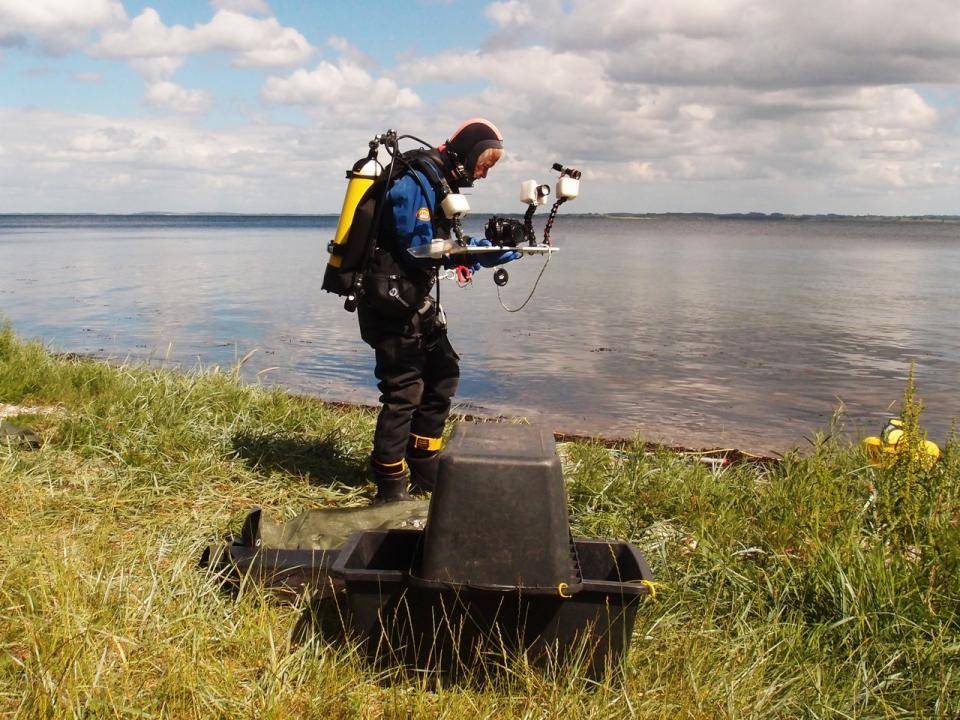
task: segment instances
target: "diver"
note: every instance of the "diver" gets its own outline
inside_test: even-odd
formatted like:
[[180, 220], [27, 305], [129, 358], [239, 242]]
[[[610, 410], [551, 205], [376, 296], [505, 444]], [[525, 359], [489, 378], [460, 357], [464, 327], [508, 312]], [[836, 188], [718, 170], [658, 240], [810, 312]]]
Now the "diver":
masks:
[[[503, 155], [503, 136], [494, 124], [477, 117], [464, 123], [440, 147], [422, 151], [416, 164], [399, 173], [383, 197], [378, 232], [367, 275], [366, 289], [357, 307], [361, 338], [375, 350], [375, 373], [381, 395], [370, 463], [377, 489], [374, 504], [405, 500], [435, 489], [443, 430], [459, 380], [459, 357], [448, 340], [444, 312], [430, 293], [439, 278], [439, 267], [468, 267], [467, 276], [483, 267], [493, 268], [522, 256], [513, 250], [467, 255], [448, 254], [440, 258], [414, 258], [407, 250], [439, 240], [449, 240], [459, 228], [440, 207], [445, 198], [485, 177]], [[484, 238], [457, 237], [468, 245], [488, 246], [492, 243]]]

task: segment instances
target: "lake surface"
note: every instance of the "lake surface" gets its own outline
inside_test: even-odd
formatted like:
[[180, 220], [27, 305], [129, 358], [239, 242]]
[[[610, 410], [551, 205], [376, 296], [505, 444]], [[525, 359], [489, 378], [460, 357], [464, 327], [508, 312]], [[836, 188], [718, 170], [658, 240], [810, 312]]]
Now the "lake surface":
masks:
[[[804, 445], [843, 402], [850, 431], [875, 434], [901, 397], [911, 362], [915, 361], [918, 390], [925, 403], [924, 425], [933, 439], [942, 442], [960, 409], [960, 223], [790, 219], [745, 220], [686, 217], [622, 218], [561, 215], [552, 232], [559, 251], [551, 260], [528, 307], [514, 314], [502, 310], [489, 270], [480, 272], [470, 288], [444, 281], [441, 292], [453, 343], [463, 358], [459, 409], [481, 415], [524, 415], [560, 431], [644, 438], [695, 447], [734, 446], [759, 452]], [[184, 216], [0, 216], [0, 312], [22, 337], [36, 337], [56, 350], [184, 365], [231, 366], [253, 350], [244, 367], [245, 377], [334, 400], [375, 404], [372, 351], [359, 340], [355, 316], [345, 312], [339, 299], [319, 289], [336, 217]], [[500, 294], [508, 306], [522, 303], [544, 262], [531, 256], [508, 266], [512, 279]], [[482, 234], [483, 217], [468, 217], [467, 233]]]

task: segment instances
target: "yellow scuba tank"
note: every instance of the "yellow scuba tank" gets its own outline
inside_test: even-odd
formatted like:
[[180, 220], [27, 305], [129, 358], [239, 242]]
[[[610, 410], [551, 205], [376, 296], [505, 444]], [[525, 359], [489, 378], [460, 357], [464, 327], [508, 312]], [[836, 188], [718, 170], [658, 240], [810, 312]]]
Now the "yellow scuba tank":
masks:
[[[327, 246], [329, 256], [321, 286], [324, 291], [344, 297], [344, 308], [351, 312], [355, 311], [364, 292], [363, 279], [376, 244], [383, 201], [393, 179], [400, 176], [393, 173], [398, 160], [405, 168], [410, 164], [406, 158], [416, 151], [400, 154], [397, 148], [397, 137], [395, 131], [389, 130], [383, 135], [379, 135], [370, 141], [367, 157], [359, 159], [346, 174], [348, 183], [334, 238]], [[386, 146], [391, 159], [385, 167], [378, 160], [378, 150], [381, 145]]]
[[346, 174], [348, 182], [338, 223], [333, 241], [328, 247], [330, 252], [328, 263], [332, 268], [340, 268], [343, 262], [343, 257], [341, 253], [337, 252], [347, 241], [357, 208], [364, 195], [373, 184], [381, 172], [381, 168], [375, 157], [369, 156], [358, 161]]

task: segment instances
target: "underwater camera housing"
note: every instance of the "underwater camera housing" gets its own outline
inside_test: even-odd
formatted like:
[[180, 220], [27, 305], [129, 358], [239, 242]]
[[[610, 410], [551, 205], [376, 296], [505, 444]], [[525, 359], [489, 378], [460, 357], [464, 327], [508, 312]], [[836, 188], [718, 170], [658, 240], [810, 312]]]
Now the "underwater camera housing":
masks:
[[524, 243], [534, 247], [537, 243], [536, 238], [532, 225], [532, 216], [537, 206], [545, 204], [550, 193], [550, 186], [546, 184], [539, 184], [534, 180], [528, 180], [521, 183], [520, 200], [529, 206], [523, 221], [496, 216], [490, 218], [485, 227], [485, 237], [495, 245], [506, 247], [516, 247]]
[[[533, 180], [528, 180], [521, 183], [520, 200], [528, 206], [523, 221], [497, 216], [490, 217], [485, 227], [485, 236], [492, 244], [502, 247], [516, 248], [526, 242], [528, 246], [536, 246], [537, 242], [532, 223], [532, 217], [538, 206], [546, 204], [551, 191], [550, 185], [540, 184]], [[552, 169], [560, 173], [556, 186], [556, 200], [550, 214], [544, 236], [544, 245], [549, 246], [549, 235], [557, 210], [561, 204], [578, 196], [581, 172], [573, 168], [565, 167], [559, 163], [554, 163]]]
[[[556, 163], [551, 168], [560, 174], [556, 187], [557, 198], [552, 207], [544, 229], [543, 244], [538, 245], [532, 221], [533, 216], [538, 206], [546, 204], [551, 188], [546, 184], [540, 184], [533, 180], [528, 180], [521, 183], [520, 200], [528, 206], [522, 222], [515, 219], [494, 216], [489, 219], [485, 227], [485, 238], [496, 248], [512, 248], [521, 252], [534, 253], [546, 253], [549, 261], [549, 254], [555, 250], [550, 244], [550, 234], [559, 206], [578, 197], [581, 174], [579, 170]], [[505, 286], [509, 280], [509, 273], [501, 266], [493, 275], [494, 283], [499, 287]], [[521, 306], [513, 310], [503, 307], [513, 312], [526, 306], [526, 300]]]
[[495, 245], [503, 247], [517, 247], [525, 242], [531, 245], [536, 245], [536, 240], [532, 226], [515, 219], [493, 216], [487, 222], [485, 228], [485, 238]]

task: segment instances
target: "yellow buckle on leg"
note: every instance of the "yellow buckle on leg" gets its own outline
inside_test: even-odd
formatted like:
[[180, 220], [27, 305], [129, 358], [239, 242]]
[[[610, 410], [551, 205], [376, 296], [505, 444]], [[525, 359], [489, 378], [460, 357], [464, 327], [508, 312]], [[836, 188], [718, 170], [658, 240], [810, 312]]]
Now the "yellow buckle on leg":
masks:
[[403, 474], [406, 472], [407, 468], [405, 459], [401, 458], [399, 461], [391, 463], [383, 462], [371, 459], [371, 464], [374, 468], [377, 471], [383, 475], [392, 476], [398, 476]]
[[410, 444], [413, 449], [434, 452], [439, 451], [442, 447], [442, 438], [440, 437], [435, 438], [423, 436], [411, 433], [410, 438]]

